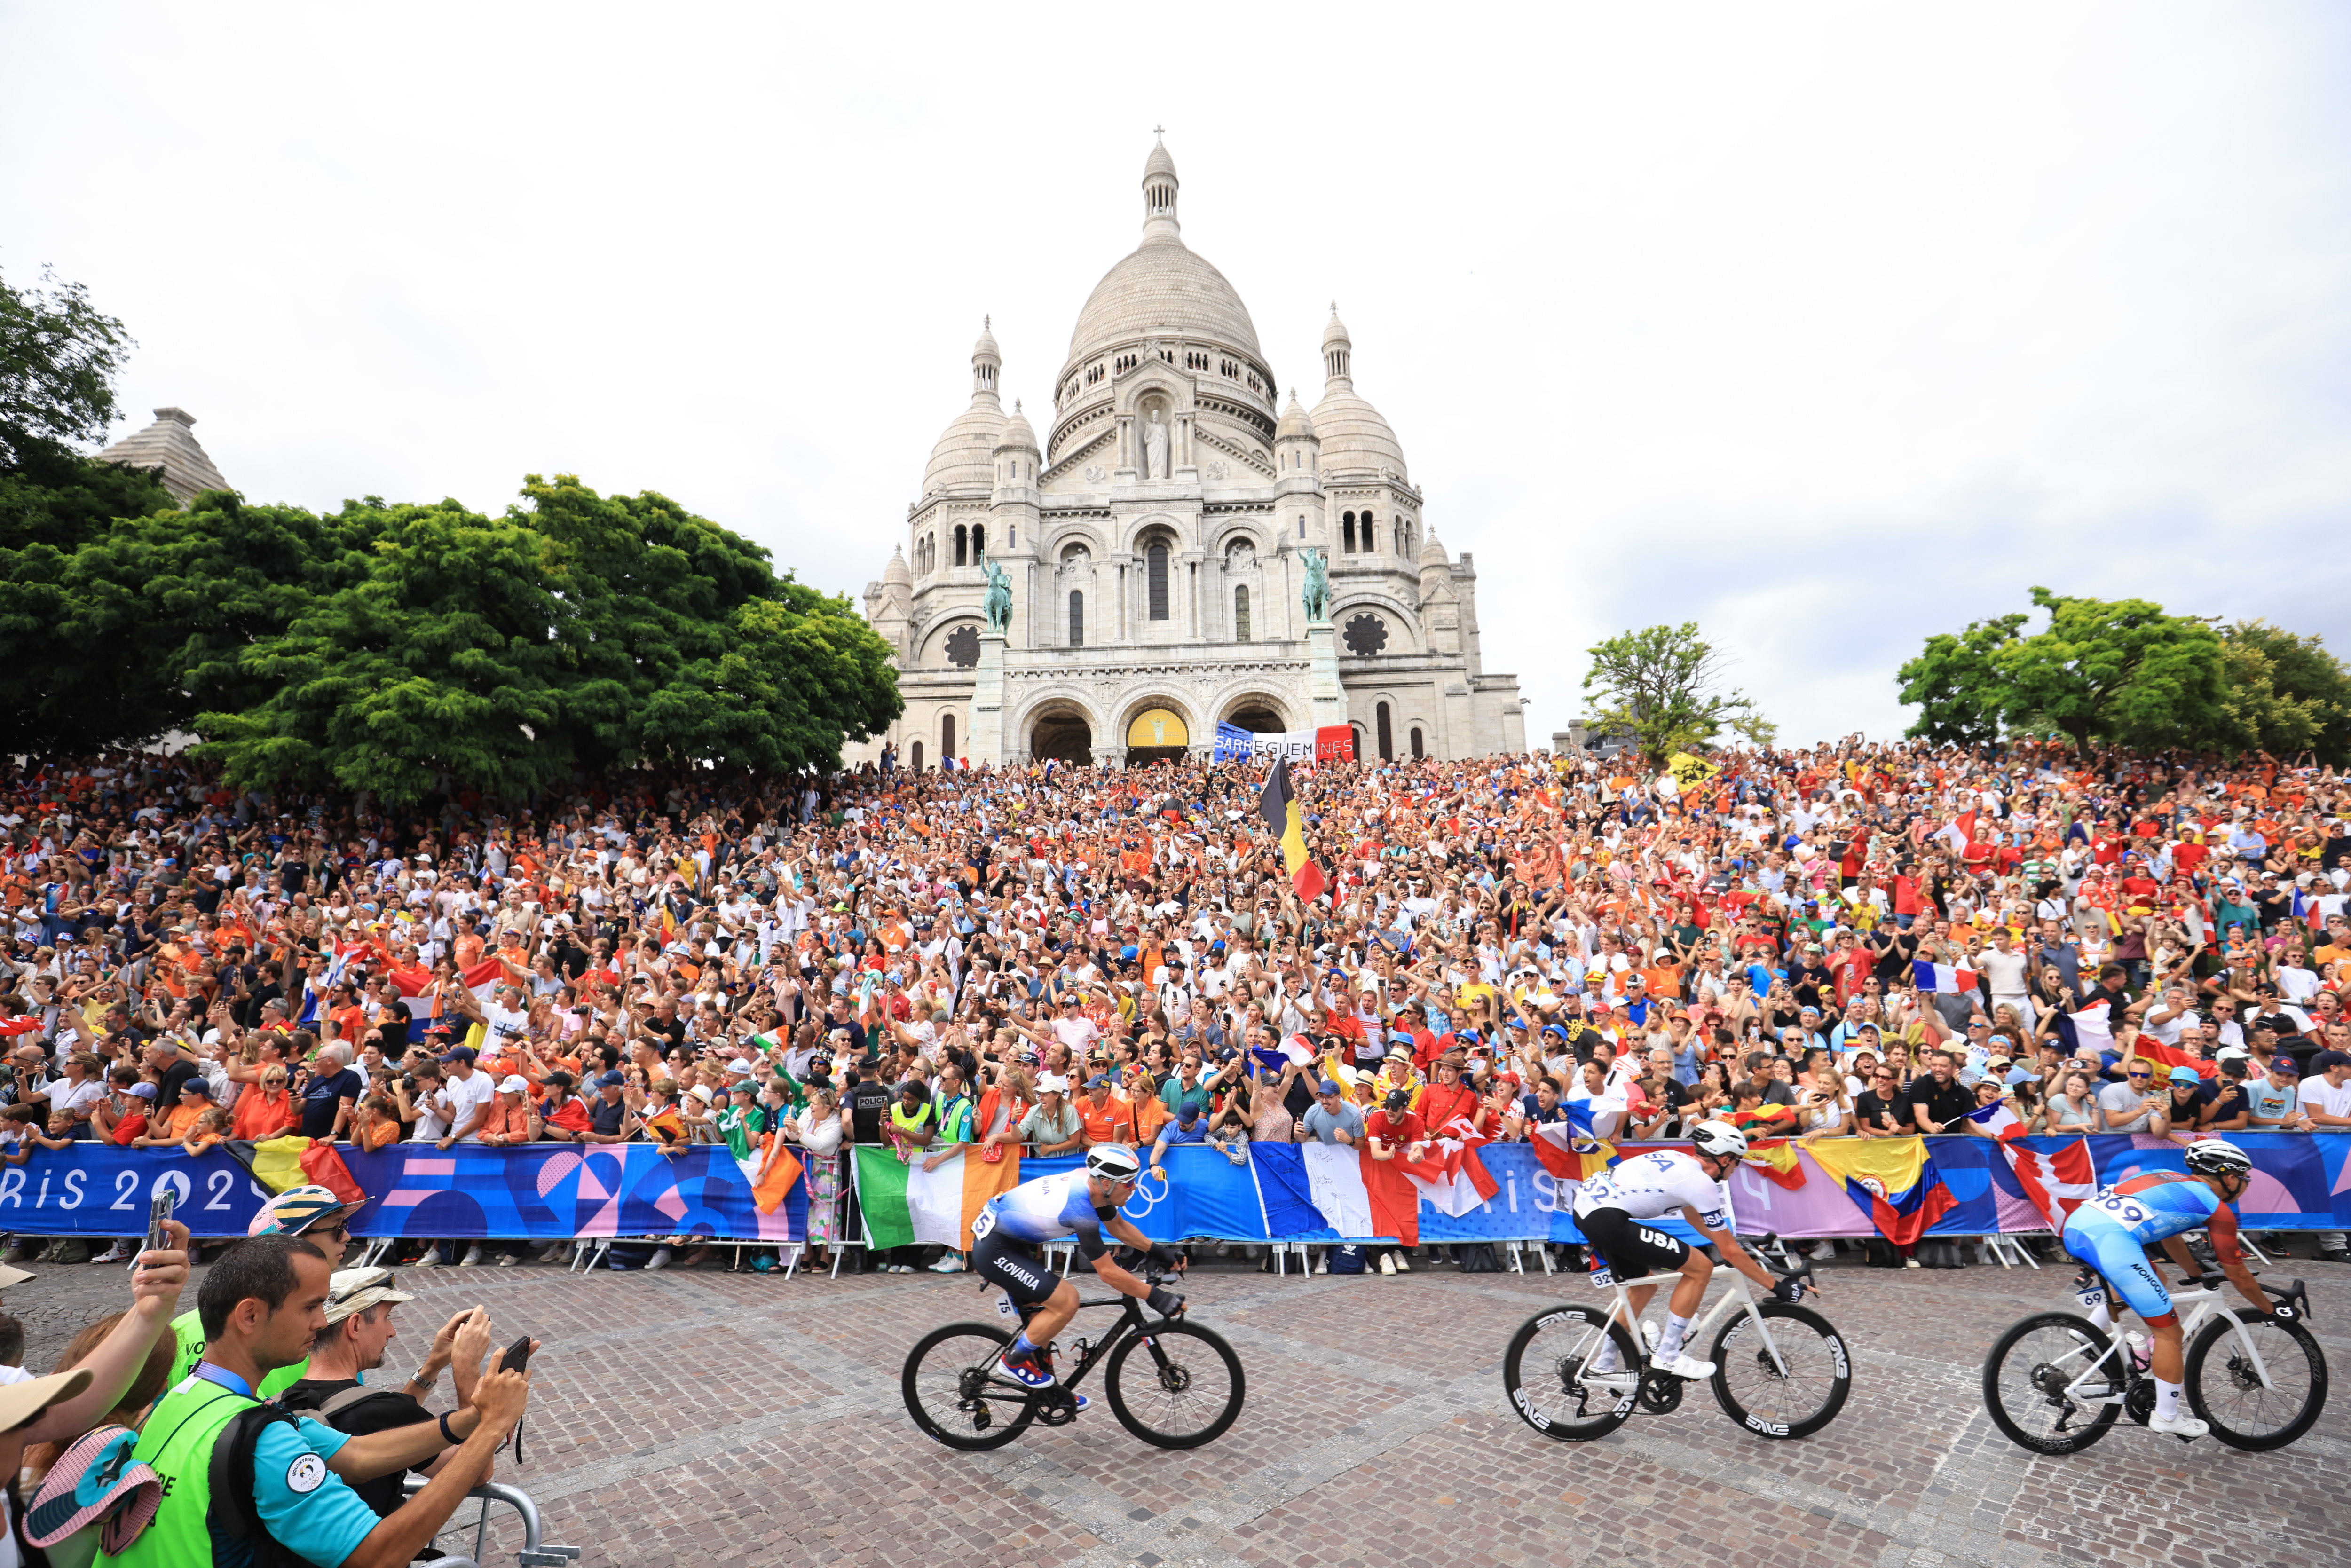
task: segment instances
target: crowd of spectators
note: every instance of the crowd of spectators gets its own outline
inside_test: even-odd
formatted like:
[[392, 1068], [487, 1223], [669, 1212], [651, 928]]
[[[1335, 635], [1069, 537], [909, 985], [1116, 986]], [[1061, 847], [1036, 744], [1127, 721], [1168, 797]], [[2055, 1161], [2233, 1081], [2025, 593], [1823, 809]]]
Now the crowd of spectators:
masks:
[[[1324, 765], [1297, 773], [1308, 842], [1331, 892], [1301, 904], [1255, 807], [1261, 769], [1236, 765], [851, 772], [818, 779], [626, 770], [527, 804], [455, 794], [407, 810], [342, 796], [234, 791], [189, 758], [146, 753], [20, 759], [0, 786], [1, 1028], [0, 1155], [19, 1164], [78, 1137], [190, 1149], [289, 1133], [354, 1143], [725, 1142], [744, 1158], [779, 1137], [809, 1170], [812, 1261], [857, 1231], [843, 1145], [881, 1145], [933, 1164], [956, 1150], [1207, 1144], [1239, 1160], [1252, 1140], [1362, 1141], [1376, 1157], [1448, 1128], [1508, 1140], [1588, 1099], [1612, 1137], [1670, 1137], [1710, 1114], [1790, 1137], [1939, 1134], [1999, 1098], [2035, 1132], [2351, 1128], [2351, 1050], [2342, 993], [2351, 976], [2351, 780], [2308, 764], [1862, 742], [1723, 757], [1701, 778], [1548, 755]], [[526, 1248], [430, 1246], [410, 1261], [518, 1262]], [[2142, 1059], [2143, 1040], [2218, 1066], [2212, 1076]]]

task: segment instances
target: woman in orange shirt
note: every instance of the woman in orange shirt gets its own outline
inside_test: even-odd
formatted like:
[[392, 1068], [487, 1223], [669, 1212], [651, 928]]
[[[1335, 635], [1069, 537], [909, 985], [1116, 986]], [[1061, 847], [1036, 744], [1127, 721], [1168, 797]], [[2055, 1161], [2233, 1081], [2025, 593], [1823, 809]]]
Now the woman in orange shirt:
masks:
[[291, 1131], [298, 1123], [298, 1108], [291, 1102], [287, 1088], [287, 1074], [284, 1066], [273, 1065], [264, 1071], [257, 1083], [248, 1087], [238, 1096], [232, 1112], [230, 1137], [242, 1141], [262, 1141]]

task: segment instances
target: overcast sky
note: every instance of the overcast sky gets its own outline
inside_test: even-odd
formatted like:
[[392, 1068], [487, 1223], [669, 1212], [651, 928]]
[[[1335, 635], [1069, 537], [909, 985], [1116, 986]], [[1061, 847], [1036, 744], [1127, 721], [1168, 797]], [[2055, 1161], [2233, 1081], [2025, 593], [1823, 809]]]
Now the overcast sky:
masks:
[[2271, 620], [2351, 644], [2351, 13], [2335, 5], [1846, 6], [878, 8], [834, 26], [720, 7], [54, 5], [0, 4], [0, 273], [21, 285], [52, 264], [132, 330], [124, 406], [183, 405], [215, 463], [249, 498], [324, 507], [362, 494], [503, 508], [526, 473], [573, 472], [607, 492], [655, 488], [766, 545], [805, 581], [856, 595], [887, 560], [938, 432], [967, 400], [969, 344], [992, 313], [1007, 392], [1045, 408], [1087, 292], [1139, 236], [1141, 167], [1160, 122], [1181, 174], [1184, 237], [1235, 283], [1281, 384], [1319, 397], [1318, 338], [1334, 298], [1354, 337], [1356, 386], [1394, 424], [1438, 537], [1478, 559], [1487, 669], [1518, 673], [1535, 739], [1578, 713], [1585, 646], [1625, 627], [1696, 619], [1791, 740], [1904, 727], [1893, 672], [1928, 633], [2025, 604], [2030, 585]]

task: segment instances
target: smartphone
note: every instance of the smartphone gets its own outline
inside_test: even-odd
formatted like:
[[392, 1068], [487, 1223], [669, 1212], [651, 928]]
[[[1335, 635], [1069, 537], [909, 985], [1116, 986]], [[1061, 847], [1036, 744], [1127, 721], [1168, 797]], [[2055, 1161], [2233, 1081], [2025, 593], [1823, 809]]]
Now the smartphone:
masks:
[[[152, 1199], [150, 1222], [143, 1251], [163, 1250], [170, 1243], [165, 1226], [172, 1217], [176, 1202], [176, 1187], [167, 1182], [157, 1189]], [[138, 1260], [135, 1256], [130, 1267], [137, 1268]]]
[[501, 1369], [518, 1372], [526, 1370], [531, 1353], [531, 1339], [527, 1334], [518, 1338], [507, 1349], [501, 1361]]

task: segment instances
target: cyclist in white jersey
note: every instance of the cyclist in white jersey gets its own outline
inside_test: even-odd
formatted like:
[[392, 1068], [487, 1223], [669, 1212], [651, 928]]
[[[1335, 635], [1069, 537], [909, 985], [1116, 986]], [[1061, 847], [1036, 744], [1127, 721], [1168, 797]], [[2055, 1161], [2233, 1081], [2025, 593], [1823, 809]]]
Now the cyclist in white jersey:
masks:
[[1078, 1310], [1079, 1295], [1074, 1281], [1053, 1276], [1040, 1249], [1043, 1243], [1070, 1237], [1102, 1281], [1123, 1294], [1141, 1299], [1163, 1316], [1181, 1312], [1184, 1298], [1137, 1278], [1111, 1257], [1102, 1231], [1181, 1271], [1185, 1260], [1174, 1249], [1152, 1243], [1119, 1212], [1142, 1173], [1135, 1151], [1121, 1145], [1100, 1145], [1089, 1151], [1083, 1167], [1029, 1181], [988, 1202], [972, 1222], [974, 1272], [1004, 1289], [1017, 1307], [1036, 1309], [1002, 1358], [1004, 1371], [1028, 1387], [1041, 1388], [1055, 1383], [1050, 1346]]
[[[1580, 1184], [1573, 1203], [1574, 1223], [1619, 1281], [1676, 1270], [1682, 1276], [1669, 1298], [1667, 1322], [1651, 1361], [1659, 1371], [1691, 1381], [1712, 1376], [1714, 1365], [1682, 1354], [1685, 1335], [1703, 1300], [1713, 1266], [1705, 1255], [1667, 1232], [1644, 1223], [1677, 1210], [1739, 1272], [1784, 1300], [1795, 1301], [1804, 1290], [1799, 1278], [1776, 1279], [1742, 1250], [1731, 1230], [1730, 1199], [1725, 1182], [1747, 1152], [1747, 1139], [1738, 1128], [1723, 1121], [1708, 1121], [1693, 1130], [1693, 1153], [1659, 1149], [1637, 1155]], [[1619, 1366], [1614, 1339], [1604, 1341], [1586, 1376], [1603, 1386], [1635, 1386], [1638, 1375]], [[1634, 1322], [1637, 1324], [1656, 1287], [1644, 1286], [1628, 1291]]]

